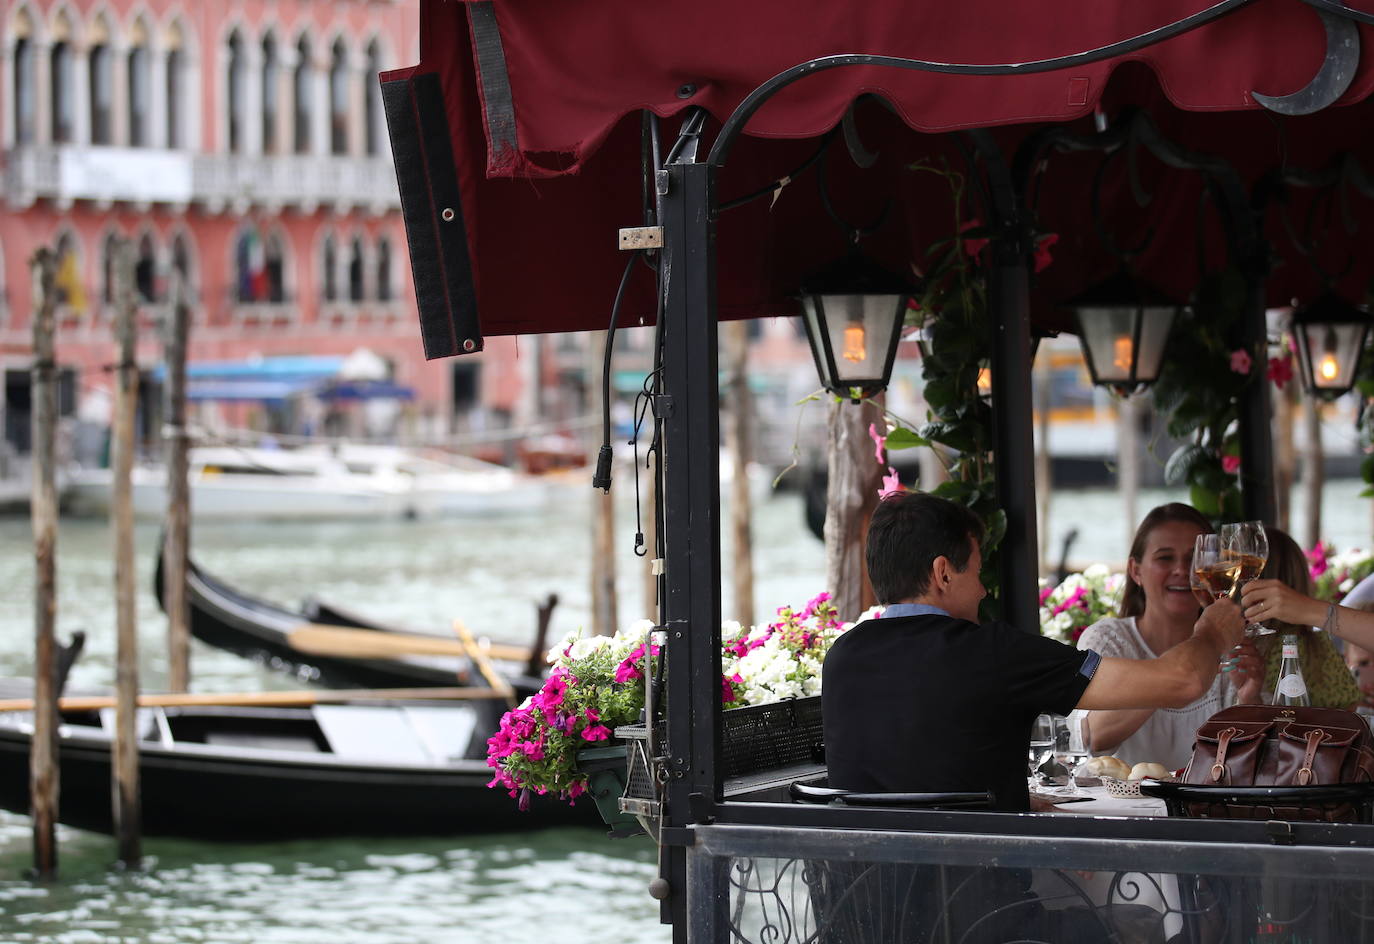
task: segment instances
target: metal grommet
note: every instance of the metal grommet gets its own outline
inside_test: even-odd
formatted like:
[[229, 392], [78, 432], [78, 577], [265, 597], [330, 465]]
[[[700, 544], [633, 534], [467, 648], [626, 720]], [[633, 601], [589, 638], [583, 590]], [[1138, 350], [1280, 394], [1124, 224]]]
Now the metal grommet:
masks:
[[697, 92], [697, 85], [690, 83], [685, 83], [678, 88], [676, 92], [677, 97], [681, 99], [686, 99], [691, 97]]
[[452, 208], [447, 207], [442, 210], [441, 215], [442, 219], [446, 222], [450, 222], [454, 220], [456, 214]]
[[463, 340], [463, 347], [466, 352], [471, 352], [476, 349], [476, 344], [471, 338]]

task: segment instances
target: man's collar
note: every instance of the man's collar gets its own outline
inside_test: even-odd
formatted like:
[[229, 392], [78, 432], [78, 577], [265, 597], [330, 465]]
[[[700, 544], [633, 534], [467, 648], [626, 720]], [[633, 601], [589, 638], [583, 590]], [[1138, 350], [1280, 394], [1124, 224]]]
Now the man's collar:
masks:
[[882, 613], [882, 618], [897, 618], [924, 615], [939, 615], [949, 617], [950, 615], [946, 610], [933, 605], [921, 603], [896, 603], [885, 608]]

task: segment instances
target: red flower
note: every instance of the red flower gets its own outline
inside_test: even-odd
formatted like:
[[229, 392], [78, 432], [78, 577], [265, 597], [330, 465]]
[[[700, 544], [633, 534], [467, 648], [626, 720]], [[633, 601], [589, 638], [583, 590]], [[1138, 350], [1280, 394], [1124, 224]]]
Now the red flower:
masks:
[[[984, 237], [963, 238], [964, 251], [971, 257], [977, 257], [989, 243], [991, 239]], [[960, 233], [982, 226], [981, 220], [975, 218], [960, 226]]]
[[1294, 374], [1291, 353], [1286, 352], [1282, 357], [1271, 357], [1268, 361], [1266, 373], [1267, 378], [1279, 389], [1283, 389], [1287, 382], [1291, 380]]
[[1053, 261], [1050, 250], [1058, 241], [1059, 237], [1054, 233], [1047, 233], [1036, 238], [1034, 253], [1034, 270], [1037, 274], [1048, 267]]
[[1250, 354], [1242, 348], [1232, 352], [1230, 356], [1230, 367], [1233, 372], [1243, 375], [1248, 375], [1253, 364]]
[[1228, 455], [1224, 455], [1221, 459], [1222, 469], [1229, 474], [1235, 474], [1240, 467], [1241, 461], [1238, 456]]

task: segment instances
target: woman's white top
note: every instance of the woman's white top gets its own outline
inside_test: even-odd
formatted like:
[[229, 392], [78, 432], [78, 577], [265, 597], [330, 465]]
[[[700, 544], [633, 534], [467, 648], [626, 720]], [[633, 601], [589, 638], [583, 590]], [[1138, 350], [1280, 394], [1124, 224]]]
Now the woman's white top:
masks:
[[[1206, 692], [1199, 699], [1180, 709], [1158, 708], [1140, 728], [1110, 753], [1130, 766], [1145, 762], [1158, 762], [1173, 771], [1185, 767], [1191, 757], [1196, 731], [1211, 715], [1235, 702], [1234, 688], [1219, 673]], [[1140, 634], [1134, 618], [1105, 618], [1087, 627], [1077, 642], [1077, 649], [1093, 649], [1105, 657], [1132, 659], [1152, 659], [1160, 655], [1150, 648]], [[1075, 710], [1070, 717], [1070, 726], [1078, 730], [1087, 711]]]

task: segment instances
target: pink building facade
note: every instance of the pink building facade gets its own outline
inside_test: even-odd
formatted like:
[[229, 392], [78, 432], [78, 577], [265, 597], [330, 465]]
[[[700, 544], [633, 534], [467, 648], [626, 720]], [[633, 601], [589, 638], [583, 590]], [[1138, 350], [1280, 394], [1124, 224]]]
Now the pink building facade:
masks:
[[154, 327], [166, 310], [172, 280], [180, 275], [193, 298], [190, 358], [194, 361], [280, 355], [337, 354], [368, 348], [391, 364], [394, 380], [416, 390], [412, 413], [426, 435], [441, 435], [487, 410], [499, 425], [515, 413], [534, 372], [518, 361], [514, 339], [492, 338], [477, 364], [425, 363], [420, 347], [405, 237], [375, 74], [418, 59], [418, 7], [409, 0], [14, 0], [0, 5], [0, 367], [13, 421], [21, 401], [25, 411], [33, 294], [29, 260], [41, 245], [59, 253], [58, 359], [73, 370], [73, 402], [110, 385], [113, 251], [125, 239], [136, 253], [135, 282], [143, 319], [138, 359], [150, 369], [162, 358]]

